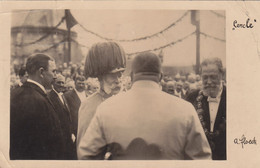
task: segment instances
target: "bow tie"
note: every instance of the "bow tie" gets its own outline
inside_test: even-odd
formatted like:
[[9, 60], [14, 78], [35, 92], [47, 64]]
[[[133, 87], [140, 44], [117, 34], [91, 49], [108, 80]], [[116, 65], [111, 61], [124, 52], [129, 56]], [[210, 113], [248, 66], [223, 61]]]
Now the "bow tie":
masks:
[[216, 98], [208, 97], [207, 101], [209, 102], [213, 102], [217, 103], [219, 100]]

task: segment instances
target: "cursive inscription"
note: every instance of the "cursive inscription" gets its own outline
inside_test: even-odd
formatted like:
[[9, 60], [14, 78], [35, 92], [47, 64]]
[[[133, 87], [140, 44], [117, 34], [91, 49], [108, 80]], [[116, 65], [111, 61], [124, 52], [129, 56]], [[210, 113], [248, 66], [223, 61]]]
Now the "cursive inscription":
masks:
[[241, 135], [243, 136], [240, 138], [235, 138], [234, 140], [234, 144], [241, 144], [242, 146], [243, 149], [244, 147], [244, 146], [248, 144], [252, 144], [257, 145], [257, 142], [255, 137], [252, 139], [247, 139], [245, 135]]
[[255, 18], [253, 22], [251, 20], [250, 22], [250, 18], [249, 18], [243, 23], [238, 23], [238, 21], [236, 20], [233, 21], [233, 26], [232, 30], [235, 30], [237, 28], [245, 28], [243, 29], [248, 28], [253, 28], [254, 27], [253, 23], [254, 22], [256, 22], [256, 20]]

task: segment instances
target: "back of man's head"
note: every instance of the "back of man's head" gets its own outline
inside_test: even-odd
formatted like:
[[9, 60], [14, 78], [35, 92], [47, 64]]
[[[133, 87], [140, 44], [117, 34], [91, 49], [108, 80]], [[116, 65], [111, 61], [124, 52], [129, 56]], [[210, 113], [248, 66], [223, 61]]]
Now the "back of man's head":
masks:
[[149, 52], [145, 52], [140, 54], [135, 57], [132, 63], [132, 69], [133, 81], [142, 80], [151, 80], [157, 82], [159, 82], [161, 77], [161, 62], [159, 58], [156, 54]]
[[35, 54], [34, 54], [28, 57], [26, 64], [26, 70], [29, 76], [30, 75], [34, 75], [38, 69], [39, 70], [41, 68], [46, 69], [44, 70], [48, 70], [48, 65], [49, 65], [48, 61], [51, 60], [53, 60], [53, 58], [45, 54], [39, 53]]

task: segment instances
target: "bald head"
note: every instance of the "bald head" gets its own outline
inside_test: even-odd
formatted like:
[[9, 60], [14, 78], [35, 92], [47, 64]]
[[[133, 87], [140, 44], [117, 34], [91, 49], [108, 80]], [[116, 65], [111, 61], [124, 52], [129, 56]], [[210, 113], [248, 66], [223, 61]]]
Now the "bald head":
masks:
[[140, 54], [135, 57], [132, 63], [132, 67], [133, 79], [134, 81], [139, 80], [151, 80], [157, 82], [161, 81], [160, 80], [161, 74], [161, 62], [159, 58], [156, 54], [149, 52], [145, 52]]

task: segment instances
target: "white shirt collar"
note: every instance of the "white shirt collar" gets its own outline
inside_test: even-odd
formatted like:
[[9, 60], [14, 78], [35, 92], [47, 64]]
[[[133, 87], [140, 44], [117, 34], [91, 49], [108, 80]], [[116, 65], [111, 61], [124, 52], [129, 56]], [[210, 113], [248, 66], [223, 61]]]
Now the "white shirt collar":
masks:
[[46, 95], [46, 93], [47, 93], [45, 88], [39, 83], [31, 79], [27, 79], [27, 82], [33, 83], [40, 87]]
[[64, 94], [62, 92], [58, 93], [55, 89], [53, 86], [53, 88], [54, 92], [58, 95], [60, 96]]

